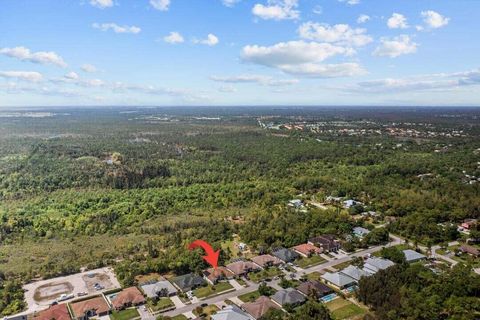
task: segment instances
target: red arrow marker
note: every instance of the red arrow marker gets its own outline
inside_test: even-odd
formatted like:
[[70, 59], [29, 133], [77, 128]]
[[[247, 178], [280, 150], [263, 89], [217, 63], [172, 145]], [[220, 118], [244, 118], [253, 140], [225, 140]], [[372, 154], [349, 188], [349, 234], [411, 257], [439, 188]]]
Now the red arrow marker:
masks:
[[208, 263], [215, 269], [218, 267], [218, 260], [220, 252], [220, 250], [214, 251], [210, 244], [202, 240], [196, 240], [190, 244], [188, 248], [190, 250], [192, 250], [199, 247], [203, 248], [206, 254], [207, 255], [202, 258]]

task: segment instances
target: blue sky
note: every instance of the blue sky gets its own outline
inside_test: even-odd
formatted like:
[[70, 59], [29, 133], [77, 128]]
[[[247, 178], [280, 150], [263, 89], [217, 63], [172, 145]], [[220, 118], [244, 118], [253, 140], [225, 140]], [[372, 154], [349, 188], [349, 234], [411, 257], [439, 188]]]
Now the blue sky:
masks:
[[0, 0], [0, 106], [125, 105], [155, 106], [172, 105], [480, 105], [480, 18], [480, 1], [463, 0], [174, 0]]

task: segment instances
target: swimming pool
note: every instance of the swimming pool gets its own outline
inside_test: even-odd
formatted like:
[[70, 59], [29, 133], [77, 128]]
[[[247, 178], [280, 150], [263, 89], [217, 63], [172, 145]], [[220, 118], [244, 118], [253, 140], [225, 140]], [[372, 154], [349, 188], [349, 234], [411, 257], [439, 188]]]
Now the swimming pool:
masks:
[[336, 293], [332, 293], [332, 294], [327, 295], [321, 298], [322, 302], [326, 302], [324, 303], [331, 301], [337, 297], [337, 294]]

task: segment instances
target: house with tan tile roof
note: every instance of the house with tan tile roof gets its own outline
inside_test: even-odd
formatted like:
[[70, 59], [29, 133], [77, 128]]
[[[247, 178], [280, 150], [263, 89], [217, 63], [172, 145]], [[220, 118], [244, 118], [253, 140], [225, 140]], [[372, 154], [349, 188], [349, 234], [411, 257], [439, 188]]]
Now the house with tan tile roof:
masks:
[[260, 270], [261, 268], [257, 265], [250, 261], [237, 261], [226, 265], [227, 268], [237, 276], [242, 276], [247, 274], [250, 272]]
[[265, 268], [279, 265], [283, 263], [280, 259], [274, 256], [267, 254], [263, 254], [265, 255], [261, 255], [251, 258], [251, 259], [254, 263], [263, 268]]
[[110, 307], [106, 301], [103, 296], [99, 296], [91, 298], [72, 302], [71, 301], [70, 306], [74, 320], [86, 320], [91, 317], [99, 316], [107, 316], [110, 312]]
[[202, 272], [205, 280], [209, 283], [213, 285], [222, 280], [226, 280], [231, 279], [236, 275], [234, 273], [225, 267], [221, 266], [216, 268], [217, 269], [211, 268], [207, 269]]
[[116, 310], [121, 310], [132, 306], [136, 306], [145, 303], [145, 299], [143, 295], [137, 287], [131, 287], [124, 289], [118, 293], [115, 297], [111, 299], [111, 303]]
[[317, 255], [323, 252], [323, 249], [317, 247], [311, 244], [307, 243], [305, 244], [301, 244], [294, 247], [292, 249], [301, 255], [305, 257], [309, 257], [313, 255]]
[[260, 296], [258, 299], [253, 302], [249, 303], [246, 303], [242, 305], [242, 309], [244, 310], [256, 319], [260, 318], [264, 315], [271, 309], [280, 309], [280, 307], [275, 303], [271, 301], [268, 297], [264, 296]]

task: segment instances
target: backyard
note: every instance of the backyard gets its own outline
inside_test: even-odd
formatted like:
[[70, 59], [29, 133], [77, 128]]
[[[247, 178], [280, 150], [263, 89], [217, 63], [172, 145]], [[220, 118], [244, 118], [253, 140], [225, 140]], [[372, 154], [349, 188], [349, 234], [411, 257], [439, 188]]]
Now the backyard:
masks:
[[174, 307], [174, 304], [171, 299], [167, 297], [162, 297], [164, 298], [161, 298], [157, 301], [150, 300], [148, 301], [148, 305], [152, 311], [156, 312], [159, 311], [164, 310], [168, 308]]
[[197, 307], [197, 308], [193, 310], [193, 314], [198, 317], [199, 317], [203, 315], [205, 316], [201, 318], [206, 318], [204, 319], [209, 320], [211, 319], [211, 315], [215, 314], [219, 309], [217, 306], [213, 305], [209, 305], [203, 308], [201, 307]]
[[330, 311], [332, 315], [335, 320], [351, 319], [355, 319], [365, 314], [367, 311], [358, 306], [342, 298], [337, 298], [325, 304]]
[[115, 311], [110, 315], [110, 319], [113, 320], [128, 320], [132, 319], [137, 318], [140, 316], [138, 312], [135, 308], [130, 308], [132, 309], [127, 309], [120, 311]]
[[238, 296], [238, 297], [241, 301], [246, 303], [249, 302], [255, 301], [259, 296], [260, 298], [260, 294], [258, 290], [251, 292]]

